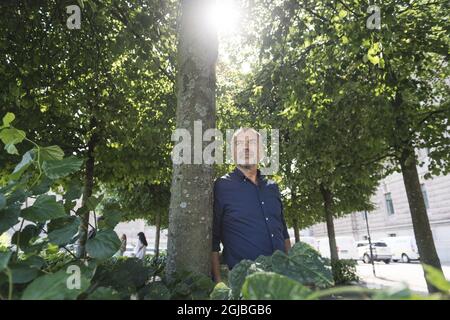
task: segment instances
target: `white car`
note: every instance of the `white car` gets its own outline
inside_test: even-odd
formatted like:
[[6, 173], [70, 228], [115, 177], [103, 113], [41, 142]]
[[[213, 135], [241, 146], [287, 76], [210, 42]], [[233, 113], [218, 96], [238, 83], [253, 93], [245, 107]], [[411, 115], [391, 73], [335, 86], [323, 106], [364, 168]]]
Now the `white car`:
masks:
[[[390, 249], [386, 243], [382, 241], [376, 241], [372, 243], [372, 255], [373, 261], [382, 261], [386, 263], [386, 264], [390, 263], [392, 258], [392, 254]], [[371, 263], [371, 255], [369, 243], [368, 241], [361, 241], [357, 243], [358, 256], [360, 260], [361, 258], [364, 263]]]
[[381, 240], [386, 242], [391, 250], [392, 254], [392, 261], [398, 261], [400, 260], [405, 263], [409, 263], [412, 260], [419, 260], [420, 258], [417, 246], [414, 237], [408, 236], [401, 236], [397, 237], [388, 237]]
[[[338, 254], [339, 259], [356, 260], [358, 259], [358, 253], [356, 249], [356, 243], [353, 237], [347, 236], [340, 236], [336, 238], [336, 243]], [[319, 251], [323, 257], [330, 258], [329, 242], [328, 238], [322, 238], [318, 240], [318, 247]]]

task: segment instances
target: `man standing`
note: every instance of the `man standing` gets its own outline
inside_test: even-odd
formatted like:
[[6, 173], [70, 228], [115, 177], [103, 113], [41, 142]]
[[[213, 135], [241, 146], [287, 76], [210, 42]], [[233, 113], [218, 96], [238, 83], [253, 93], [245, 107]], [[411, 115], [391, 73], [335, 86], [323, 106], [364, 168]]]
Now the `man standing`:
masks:
[[213, 245], [212, 260], [212, 271], [215, 282], [221, 282], [219, 254], [221, 242], [223, 246], [223, 257], [230, 270], [240, 261], [244, 259], [254, 260], [261, 255], [270, 256], [276, 249], [286, 252], [290, 249], [291, 245], [283, 213], [280, 191], [276, 183], [263, 177], [256, 166], [263, 155], [263, 146], [260, 135], [256, 130], [249, 128], [241, 128], [234, 133], [232, 140], [232, 150], [233, 158], [237, 166], [234, 171], [216, 180], [214, 187]]

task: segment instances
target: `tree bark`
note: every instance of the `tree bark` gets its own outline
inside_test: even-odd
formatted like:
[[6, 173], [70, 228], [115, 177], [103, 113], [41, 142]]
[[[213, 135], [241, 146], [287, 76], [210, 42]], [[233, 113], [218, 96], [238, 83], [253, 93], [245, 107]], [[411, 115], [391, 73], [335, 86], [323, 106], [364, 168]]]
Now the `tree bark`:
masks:
[[[181, 15], [179, 27], [177, 90], [177, 112], [176, 129], [184, 128], [190, 133], [191, 141], [196, 139], [202, 132], [194, 134], [194, 121], [201, 121], [202, 129], [215, 128], [216, 107], [215, 102], [216, 80], [215, 69], [218, 51], [218, 44], [216, 32], [208, 22], [208, 18], [204, 11], [213, 2], [209, 0], [182, 0], [181, 5]], [[211, 268], [212, 232], [212, 211], [213, 168], [212, 164], [197, 163], [191, 158], [191, 164], [173, 164], [173, 170], [169, 216], [168, 246], [167, 277], [173, 278], [174, 273], [182, 270], [201, 273], [209, 276]], [[205, 144], [201, 141], [202, 151], [194, 146], [193, 154], [194, 158], [200, 156]]]
[[160, 234], [161, 220], [161, 212], [158, 210], [156, 214], [156, 223], [155, 242], [155, 256], [158, 257], [159, 255]]
[[320, 190], [323, 197], [324, 205], [324, 210], [327, 228], [328, 238], [329, 239], [330, 255], [331, 264], [334, 277], [336, 281], [336, 273], [337, 271], [335, 267], [335, 263], [339, 260], [337, 247], [336, 242], [334, 226], [333, 215], [333, 200], [331, 191], [325, 187], [321, 183]]
[[298, 224], [298, 220], [297, 218], [293, 218], [293, 226], [295, 239], [295, 243], [301, 242], [300, 241], [300, 236]]
[[[402, 94], [399, 88], [392, 103], [393, 110], [395, 117], [395, 127], [393, 133], [393, 146], [396, 151], [399, 151], [399, 162], [401, 169], [411, 215], [414, 233], [422, 265], [425, 264], [432, 266], [442, 272], [441, 264], [435, 246], [422, 192], [417, 167], [417, 163], [413, 145], [410, 139], [404, 139], [410, 136], [410, 125], [407, 121], [406, 115], [408, 106], [404, 104]], [[440, 291], [426, 279], [426, 272], [424, 268], [425, 278], [429, 292], [431, 293]], [[394, 73], [394, 81], [397, 82]]]
[[[95, 132], [94, 132], [88, 142], [87, 151], [87, 160], [85, 165], [84, 188], [82, 198], [82, 207], [84, 207], [88, 198], [92, 195], [94, 183], [94, 165], [95, 161], [94, 152], [97, 141], [97, 136]], [[84, 258], [86, 255], [86, 245], [88, 234], [90, 212], [86, 209], [83, 214], [82, 212], [80, 225], [78, 230], [79, 232], [79, 236], [76, 255], [79, 258]], [[91, 123], [91, 127], [95, 127], [95, 119], [93, 119]]]
[[[435, 246], [423, 196], [420, 184], [415, 154], [413, 146], [408, 146], [403, 149], [400, 160], [400, 164], [409, 205], [414, 232], [419, 253], [422, 264], [429, 265], [441, 271], [442, 272], [441, 264]], [[430, 293], [440, 291], [427, 281], [427, 286]], [[424, 269], [424, 275], [426, 274]]]

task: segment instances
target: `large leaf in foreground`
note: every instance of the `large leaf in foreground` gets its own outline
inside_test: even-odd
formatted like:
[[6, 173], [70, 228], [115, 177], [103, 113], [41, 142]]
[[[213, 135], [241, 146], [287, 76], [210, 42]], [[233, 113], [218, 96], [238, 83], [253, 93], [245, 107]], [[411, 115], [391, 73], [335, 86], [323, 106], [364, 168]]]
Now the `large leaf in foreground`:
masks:
[[50, 160], [44, 161], [42, 167], [44, 171], [45, 175], [51, 179], [57, 179], [62, 178], [66, 176], [79, 170], [84, 160], [71, 156], [60, 160]]
[[56, 196], [43, 194], [39, 196], [33, 204], [33, 205], [27, 208], [22, 211], [22, 216], [26, 219], [30, 221], [37, 222], [44, 222], [49, 220], [66, 216], [65, 212], [64, 207], [61, 203], [56, 201]]
[[106, 259], [114, 255], [120, 248], [121, 242], [116, 233], [113, 230], [108, 229], [102, 230], [98, 232], [94, 238], [88, 240], [86, 244], [86, 249], [89, 255], [94, 258], [102, 260]]
[[287, 277], [273, 272], [257, 272], [247, 277], [242, 288], [242, 295], [244, 299], [257, 300], [306, 300], [311, 293], [311, 290], [305, 287], [298, 282]]
[[48, 234], [48, 238], [50, 242], [58, 245], [65, 245], [71, 242], [72, 238], [77, 234], [80, 223], [79, 218], [72, 216], [71, 217], [54, 220], [51, 223], [53, 224], [52, 228], [53, 230]]
[[20, 214], [20, 210], [18, 206], [11, 206], [0, 210], [0, 234], [1, 234], [19, 222], [18, 218]]
[[325, 263], [324, 259], [319, 255], [317, 251], [307, 244], [299, 242], [292, 247], [288, 255], [280, 251], [276, 251], [272, 256], [272, 270], [277, 273], [281, 274], [298, 281], [305, 285], [312, 285], [321, 288], [328, 287], [333, 285], [333, 278], [330, 268]]
[[53, 300], [74, 299], [89, 286], [89, 280], [80, 273], [80, 285], [78, 289], [72, 280], [77, 274], [67, 273], [65, 269], [62, 269], [55, 273], [45, 275], [35, 279], [25, 290], [22, 296], [22, 300]]

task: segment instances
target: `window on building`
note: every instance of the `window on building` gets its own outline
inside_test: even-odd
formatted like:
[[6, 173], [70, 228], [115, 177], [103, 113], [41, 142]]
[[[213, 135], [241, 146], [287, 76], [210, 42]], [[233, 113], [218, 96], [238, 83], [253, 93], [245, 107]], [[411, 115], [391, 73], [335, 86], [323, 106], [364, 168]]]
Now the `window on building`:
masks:
[[429, 204], [428, 197], [426, 189], [425, 184], [421, 184], [421, 189], [425, 204], [426, 209], [429, 209]]
[[385, 199], [387, 211], [388, 215], [392, 215], [395, 214], [394, 207], [391, 195], [391, 193], [386, 193], [385, 195]]

